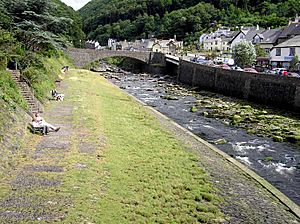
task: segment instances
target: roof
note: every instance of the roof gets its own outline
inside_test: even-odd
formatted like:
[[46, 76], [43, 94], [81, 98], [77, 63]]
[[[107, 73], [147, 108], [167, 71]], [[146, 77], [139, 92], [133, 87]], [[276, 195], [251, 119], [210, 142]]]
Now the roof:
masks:
[[261, 42], [261, 44], [275, 43], [281, 33], [283, 29], [267, 29], [266, 31], [262, 33], [262, 34], [264, 38]]
[[274, 47], [275, 48], [283, 48], [296, 47], [300, 47], [300, 35], [297, 35], [299, 36], [295, 36], [294, 38], [289, 39], [286, 41]]
[[300, 23], [291, 23], [291, 24], [284, 28], [282, 32], [279, 37], [280, 38], [285, 38], [289, 36], [290, 35], [296, 35], [292, 33], [296, 32], [294, 33], [297, 33], [297, 31], [300, 32], [299, 28], [300, 24]]
[[245, 39], [248, 41], [251, 41], [251, 43], [253, 39], [256, 34], [260, 34], [264, 32], [265, 30], [266, 29], [261, 29], [257, 30], [256, 27], [251, 29], [246, 33]]
[[233, 42], [234, 39], [241, 33], [245, 34], [246, 36], [246, 32], [243, 30], [238, 31], [234, 32], [231, 40], [229, 43]]

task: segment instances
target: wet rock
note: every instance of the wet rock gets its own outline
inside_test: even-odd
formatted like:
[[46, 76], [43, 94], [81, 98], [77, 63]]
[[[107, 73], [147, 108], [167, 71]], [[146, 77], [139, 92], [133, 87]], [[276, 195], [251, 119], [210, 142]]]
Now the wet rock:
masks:
[[215, 141], [213, 141], [214, 144], [219, 145], [225, 144], [228, 142], [224, 139], [219, 139]]
[[163, 99], [170, 100], [178, 100], [178, 98], [173, 96], [167, 95], [165, 95], [160, 97]]
[[236, 114], [232, 117], [232, 124], [235, 125], [236, 125], [243, 121], [243, 118], [240, 116]]
[[292, 143], [300, 144], [300, 134], [298, 135], [290, 135], [286, 137], [287, 141], [288, 141]]
[[273, 157], [267, 156], [269, 157], [265, 157], [263, 160], [264, 162], [268, 162], [273, 161]]
[[276, 142], [283, 142], [284, 140], [284, 138], [280, 136], [273, 136], [272, 139]]
[[206, 111], [204, 111], [202, 115], [206, 117], [208, 117], [209, 113]]
[[113, 75], [112, 74], [111, 79], [115, 79], [119, 81], [121, 81], [120, 77]]
[[190, 109], [190, 112], [194, 113], [198, 111], [197, 110], [196, 106], [192, 106]]

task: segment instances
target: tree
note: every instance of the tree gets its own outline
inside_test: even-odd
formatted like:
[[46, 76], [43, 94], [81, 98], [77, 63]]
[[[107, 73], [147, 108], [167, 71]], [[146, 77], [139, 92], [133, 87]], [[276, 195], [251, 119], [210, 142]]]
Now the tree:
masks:
[[262, 48], [261, 47], [258, 43], [256, 46], [255, 44], [255, 48], [257, 57], [266, 57], [266, 51]]
[[296, 71], [297, 69], [297, 67], [299, 63], [299, 59], [297, 55], [296, 56], [295, 55], [290, 63], [290, 70], [292, 71]]
[[241, 41], [241, 42], [235, 45], [233, 49], [233, 54], [236, 64], [242, 67], [248, 66], [252, 66], [256, 60], [256, 53], [254, 45], [252, 43], [245, 41]]

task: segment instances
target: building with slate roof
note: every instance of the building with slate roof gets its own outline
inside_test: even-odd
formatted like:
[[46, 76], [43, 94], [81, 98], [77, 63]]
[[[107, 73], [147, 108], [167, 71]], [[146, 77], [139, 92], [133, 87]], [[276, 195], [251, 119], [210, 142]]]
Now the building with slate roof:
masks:
[[270, 56], [270, 60], [273, 67], [282, 67], [289, 68], [290, 64], [290, 63], [295, 56], [299, 56], [297, 57], [300, 58], [300, 35], [297, 35], [292, 38], [285, 41], [277, 45], [273, 48], [271, 49]]

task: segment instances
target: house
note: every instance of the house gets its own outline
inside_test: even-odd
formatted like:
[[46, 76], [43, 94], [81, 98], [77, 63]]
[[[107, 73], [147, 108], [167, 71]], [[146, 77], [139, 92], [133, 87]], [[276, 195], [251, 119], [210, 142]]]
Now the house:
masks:
[[282, 67], [289, 68], [291, 60], [297, 55], [299, 59], [300, 57], [300, 35], [298, 35], [281, 43], [272, 48], [270, 54], [270, 60], [273, 67]]
[[282, 43], [287, 40], [297, 35], [300, 35], [300, 17], [297, 15], [294, 21], [290, 21], [288, 26], [284, 28], [280, 35], [278, 37], [275, 44], [277, 45], [278, 44]]
[[240, 30], [240, 31], [236, 33], [236, 34], [231, 40], [229, 43], [230, 47], [230, 49], [233, 49], [234, 46], [242, 41], [245, 41], [246, 39], [246, 35], [248, 31], [249, 30]]
[[248, 31], [245, 37], [245, 40], [252, 43], [253, 44], [259, 44], [260, 41], [264, 38], [263, 35], [263, 33], [267, 30], [263, 29], [259, 29], [261, 28], [257, 25], [256, 27], [253, 27], [249, 30]]
[[100, 42], [89, 40], [85, 42], [85, 48], [89, 49], [93, 49], [97, 50], [102, 48], [100, 44], [98, 43]]
[[108, 43], [107, 47], [108, 45], [108, 49], [112, 49], [115, 44], [117, 41], [117, 40], [110, 38], [108, 39]]
[[153, 44], [152, 49], [153, 52], [160, 52], [166, 54], [170, 54], [174, 55], [179, 53], [182, 51], [183, 47], [183, 42], [181, 41], [177, 41], [174, 39], [171, 39], [167, 40], [158, 40]]
[[283, 29], [279, 29], [281, 28], [277, 29], [268, 29], [266, 30], [262, 33], [258, 34], [253, 37], [253, 43], [255, 44], [259, 44], [261, 48], [265, 50], [266, 54], [269, 55], [270, 51], [270, 49], [272, 49], [276, 43], [277, 40]]
[[153, 44], [152, 51], [155, 52], [161, 52], [159, 53], [169, 54], [169, 45], [168, 45], [170, 41], [168, 40], [158, 40], [157, 42]]
[[229, 43], [239, 32], [237, 31], [229, 31], [231, 32], [226, 32], [226, 35], [221, 35], [218, 37], [211, 38], [215, 35], [209, 36], [211, 37], [203, 41], [203, 49], [207, 51], [230, 51], [231, 49], [231, 47]]

